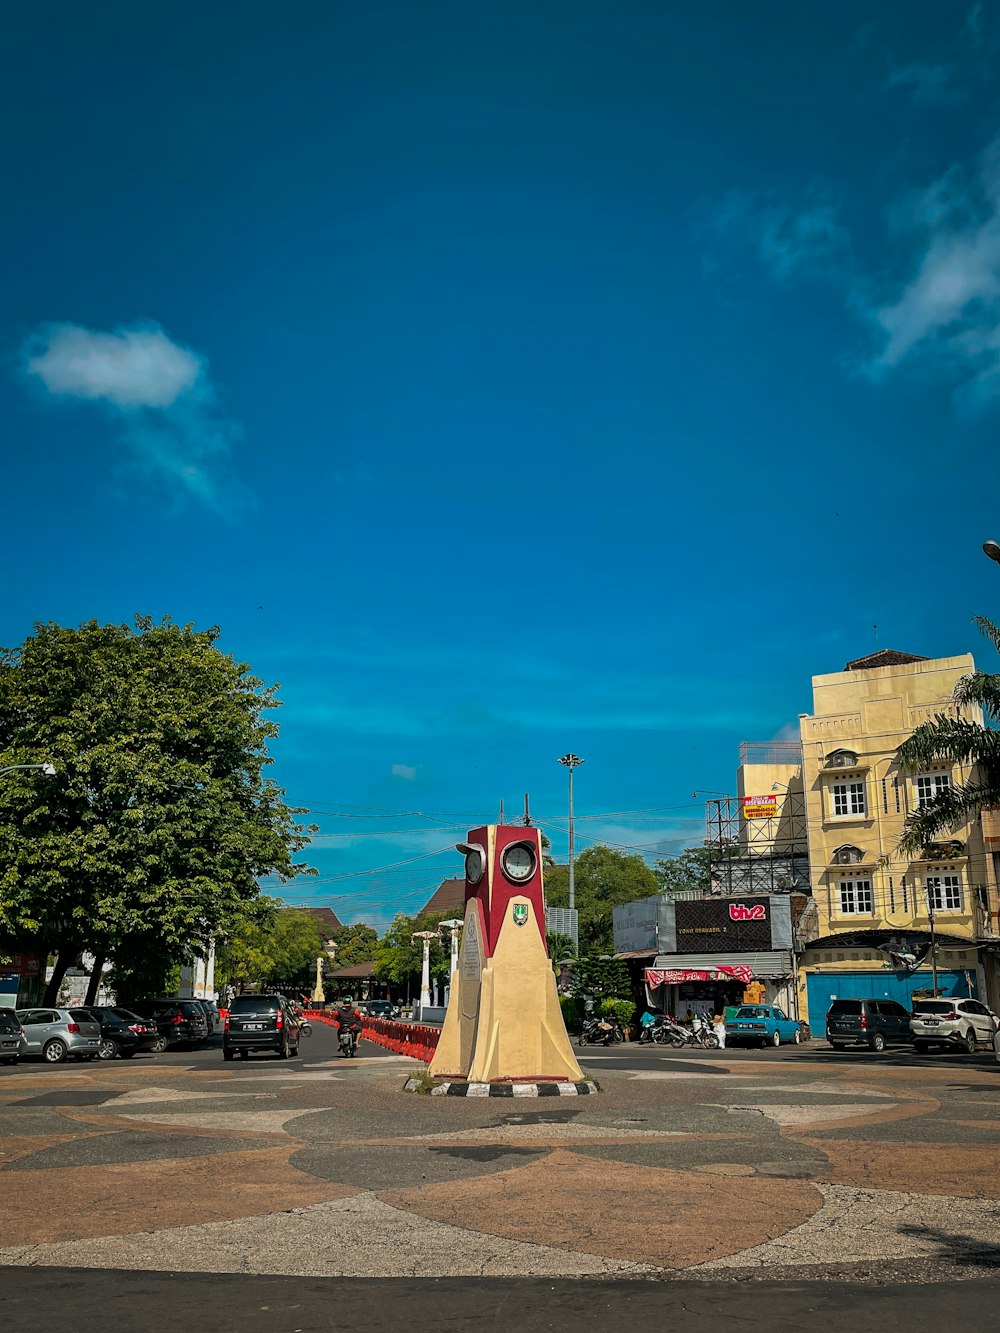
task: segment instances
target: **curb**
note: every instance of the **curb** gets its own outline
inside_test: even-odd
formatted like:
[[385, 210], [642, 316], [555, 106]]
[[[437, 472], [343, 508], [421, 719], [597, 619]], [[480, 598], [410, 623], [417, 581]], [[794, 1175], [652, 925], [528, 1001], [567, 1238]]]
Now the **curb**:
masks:
[[[522, 1097], [580, 1096], [598, 1093], [598, 1087], [592, 1080], [578, 1082], [561, 1082], [487, 1083], [443, 1082], [429, 1090], [429, 1095], [437, 1096], [515, 1098]], [[409, 1077], [404, 1085], [404, 1091], [419, 1093], [426, 1090], [419, 1079]]]

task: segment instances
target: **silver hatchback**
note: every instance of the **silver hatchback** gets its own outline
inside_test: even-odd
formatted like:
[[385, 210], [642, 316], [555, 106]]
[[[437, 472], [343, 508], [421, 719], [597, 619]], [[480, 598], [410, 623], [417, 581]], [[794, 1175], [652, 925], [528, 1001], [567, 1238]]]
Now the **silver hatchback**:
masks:
[[83, 1008], [40, 1008], [16, 1010], [23, 1032], [20, 1051], [22, 1056], [40, 1056], [48, 1062], [57, 1063], [71, 1056], [77, 1059], [95, 1059], [100, 1049], [100, 1024], [88, 1010]]

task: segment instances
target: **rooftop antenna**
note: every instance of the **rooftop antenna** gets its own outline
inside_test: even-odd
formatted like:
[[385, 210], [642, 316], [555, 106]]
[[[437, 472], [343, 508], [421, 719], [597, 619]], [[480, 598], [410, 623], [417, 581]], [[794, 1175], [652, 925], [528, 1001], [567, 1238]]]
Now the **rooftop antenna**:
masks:
[[526, 827], [531, 827], [531, 820], [529, 806], [529, 794], [525, 792], [524, 799], [524, 809], [523, 822]]
[[502, 798], [500, 802], [498, 822], [502, 826], [505, 822], [504, 803]]

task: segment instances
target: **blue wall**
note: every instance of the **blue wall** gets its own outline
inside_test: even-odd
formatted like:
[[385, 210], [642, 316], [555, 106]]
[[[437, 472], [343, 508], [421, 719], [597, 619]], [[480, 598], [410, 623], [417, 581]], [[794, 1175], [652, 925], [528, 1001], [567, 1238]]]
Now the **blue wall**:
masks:
[[[897, 1001], [908, 1009], [912, 1008], [912, 992], [931, 989], [932, 980], [930, 971], [921, 971], [905, 978], [889, 971], [880, 971], [811, 974], [807, 975], [808, 1019], [813, 1036], [822, 1036], [825, 1030], [825, 1018], [832, 998], [883, 998]], [[969, 997], [970, 993], [965, 972], [938, 970], [938, 989], [946, 996]], [[968, 973], [972, 981], [971, 996], [978, 998], [974, 969]]]

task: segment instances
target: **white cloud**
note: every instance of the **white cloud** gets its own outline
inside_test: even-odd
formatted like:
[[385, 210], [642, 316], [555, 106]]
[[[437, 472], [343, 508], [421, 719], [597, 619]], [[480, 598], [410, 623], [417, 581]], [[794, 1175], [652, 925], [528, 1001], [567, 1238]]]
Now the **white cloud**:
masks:
[[959, 397], [972, 406], [995, 396], [1000, 386], [1000, 136], [982, 156], [972, 174], [955, 166], [910, 203], [908, 214], [897, 209], [893, 215], [897, 231], [908, 233], [917, 253], [910, 274], [890, 299], [868, 309], [880, 332], [882, 345], [871, 369], [882, 373], [921, 353], [942, 357], [964, 382]]
[[964, 95], [963, 89], [953, 82], [956, 71], [952, 64], [928, 65], [917, 62], [893, 70], [887, 81], [887, 88], [909, 88], [914, 103], [937, 104], [959, 101]]
[[51, 327], [42, 351], [27, 360], [27, 372], [40, 378], [51, 394], [105, 401], [122, 410], [169, 408], [182, 395], [191, 391], [202, 375], [204, 361], [189, 350], [174, 343], [156, 326], [119, 329], [112, 333], [89, 330], [69, 323]]
[[414, 781], [417, 775], [417, 771], [415, 767], [397, 763], [391, 765], [391, 772], [392, 776], [408, 781]]
[[159, 326], [150, 322], [106, 332], [63, 322], [42, 328], [30, 339], [25, 351], [24, 372], [53, 398], [93, 403], [112, 415], [125, 448], [127, 464], [156, 484], [166, 483], [218, 513], [226, 514], [245, 501], [245, 493], [225, 477], [226, 466], [238, 427], [221, 411], [205, 357], [173, 341]]
[[708, 219], [708, 229], [729, 245], [752, 250], [774, 279], [782, 281], [805, 276], [824, 276], [843, 269], [849, 252], [849, 234], [839, 221], [839, 209], [822, 186], [813, 182], [798, 203], [782, 198], [773, 190], [730, 190]]

